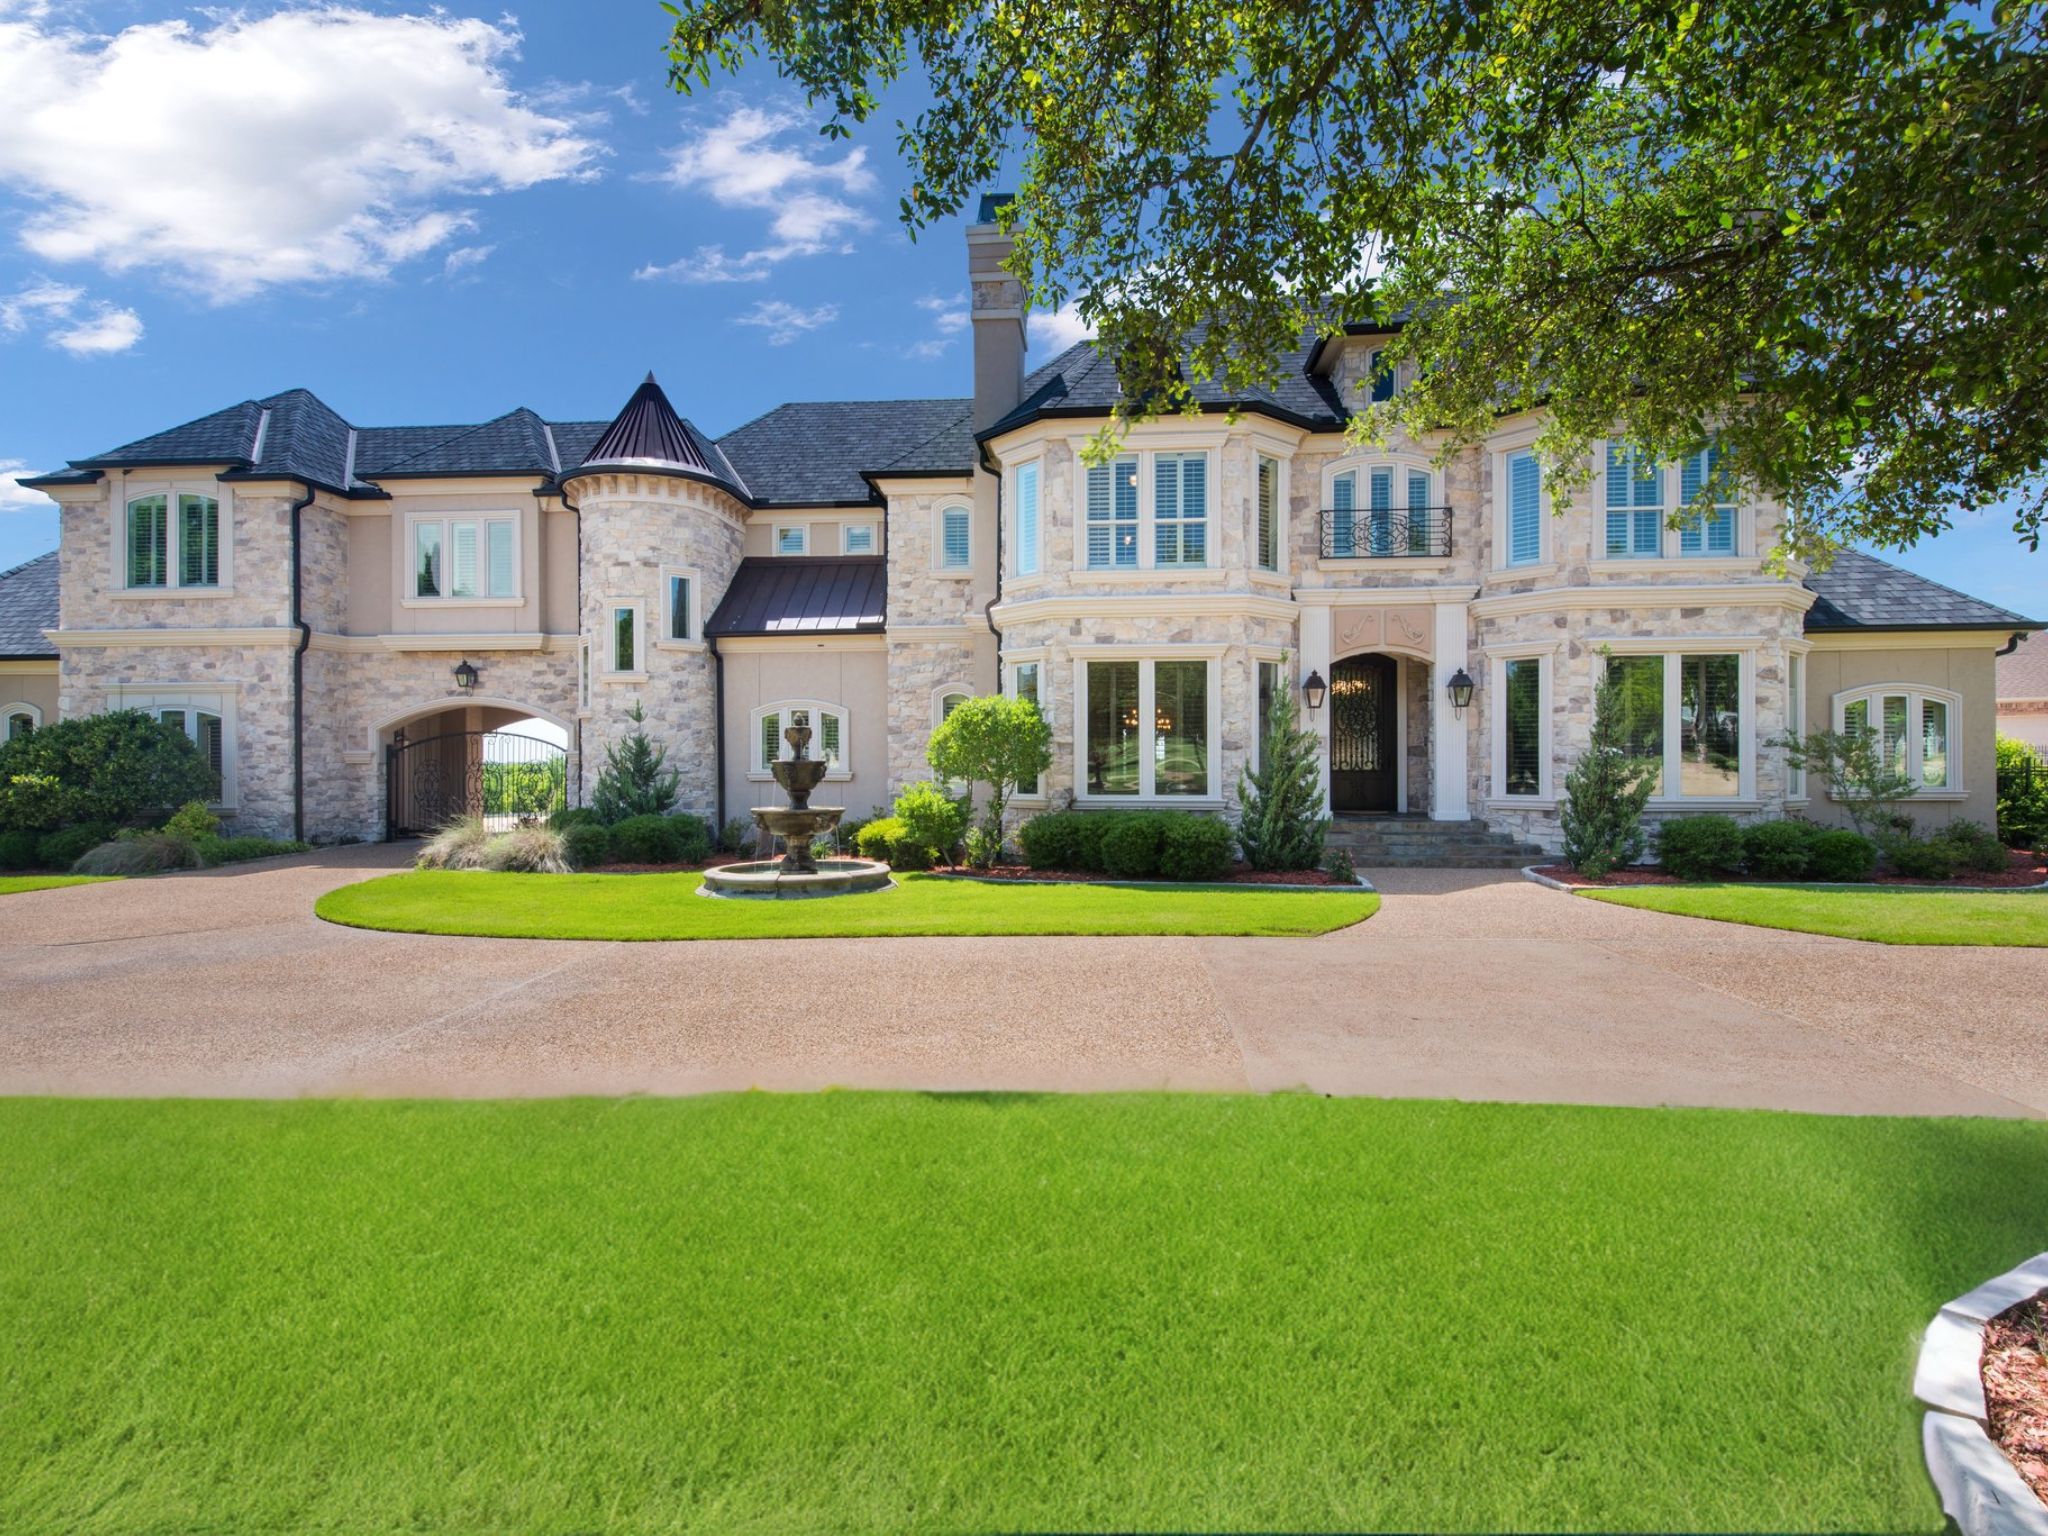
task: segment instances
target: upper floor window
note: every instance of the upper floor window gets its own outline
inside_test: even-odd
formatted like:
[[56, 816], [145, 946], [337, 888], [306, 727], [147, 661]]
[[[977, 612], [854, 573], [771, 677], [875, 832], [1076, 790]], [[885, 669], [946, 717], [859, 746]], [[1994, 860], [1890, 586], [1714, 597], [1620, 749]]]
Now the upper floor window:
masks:
[[1016, 522], [1017, 534], [1016, 573], [1021, 576], [1036, 574], [1040, 568], [1041, 519], [1040, 496], [1041, 466], [1035, 461], [1018, 466], [1015, 477]]
[[1257, 461], [1256, 507], [1255, 512], [1255, 564], [1260, 570], [1274, 571], [1280, 570], [1280, 465], [1278, 459], [1261, 454]]
[[971, 510], [963, 506], [949, 506], [942, 509], [939, 515], [939, 568], [944, 571], [963, 572], [972, 568]]
[[1665, 521], [1663, 467], [1612, 441], [1607, 445], [1605, 554], [1609, 558], [1652, 558], [1660, 555]]
[[776, 556], [803, 556], [808, 554], [808, 525], [777, 525], [773, 531], [773, 548]]
[[670, 642], [686, 642], [698, 639], [697, 598], [697, 583], [694, 571], [672, 569], [664, 571], [661, 636]]
[[608, 606], [604, 640], [604, 667], [607, 672], [618, 674], [631, 674], [638, 672], [641, 656], [640, 634], [641, 624], [641, 611], [638, 604], [616, 603]]
[[1374, 403], [1383, 403], [1391, 400], [1395, 392], [1395, 373], [1392, 365], [1387, 362], [1385, 352], [1380, 349], [1373, 349], [1368, 355], [1368, 375], [1370, 382], [1370, 400]]
[[126, 508], [127, 587], [132, 588], [211, 588], [220, 585], [221, 541], [218, 498], [190, 492], [158, 492], [129, 499]]
[[1103, 464], [1089, 466], [1086, 472], [1086, 565], [1091, 568], [1135, 568], [1138, 562], [1139, 468], [1137, 456], [1124, 456]]
[[1155, 566], [1206, 566], [1207, 492], [1207, 454], [1199, 452], [1154, 455], [1155, 502], [1154, 507]]
[[1736, 511], [1732, 485], [1721, 467], [1719, 447], [1714, 445], [1679, 461], [1679, 502], [1682, 509], [1692, 509], [1680, 527], [1679, 548], [1681, 558], [1736, 554]]
[[1721, 466], [1719, 448], [1712, 445], [1668, 467], [1618, 443], [1607, 443], [1604, 503], [1606, 521], [1604, 554], [1607, 559], [1657, 558], [1666, 555], [1666, 528], [1675, 520], [1679, 522], [1676, 553], [1680, 558], [1732, 557], [1739, 554], [1738, 508], [1732, 482]]
[[850, 523], [842, 526], [842, 553], [846, 555], [870, 555], [876, 552], [876, 526], [868, 523]]
[[1506, 564], [1512, 566], [1534, 564], [1540, 559], [1542, 545], [1541, 475], [1537, 459], [1533, 453], [1525, 450], [1509, 454], [1506, 459], [1507, 499]]
[[769, 776], [773, 762], [794, 758], [794, 749], [784, 734], [792, 727], [806, 726], [813, 732], [805, 750], [808, 757], [826, 761], [828, 777], [845, 777], [849, 773], [845, 765], [847, 714], [845, 708], [816, 701], [789, 700], [776, 702], [753, 711], [751, 771], [757, 777]]
[[517, 518], [509, 516], [472, 518], [418, 518], [412, 522], [413, 579], [412, 595], [415, 600], [518, 600]]
[[1960, 790], [1961, 762], [1952, 754], [1951, 745], [1959, 733], [1960, 697], [1951, 691], [1887, 684], [1836, 694], [1833, 707], [1839, 732], [1858, 737], [1877, 732], [1884, 759], [1892, 770], [1925, 790]]
[[1432, 475], [1426, 470], [1395, 464], [1380, 464], [1342, 471], [1332, 477], [1324, 554], [1335, 559], [1431, 554], [1439, 552], [1440, 513], [1432, 505]]
[[41, 711], [36, 707], [25, 702], [8, 705], [0, 716], [0, 740], [9, 741], [29, 736], [41, 723]]

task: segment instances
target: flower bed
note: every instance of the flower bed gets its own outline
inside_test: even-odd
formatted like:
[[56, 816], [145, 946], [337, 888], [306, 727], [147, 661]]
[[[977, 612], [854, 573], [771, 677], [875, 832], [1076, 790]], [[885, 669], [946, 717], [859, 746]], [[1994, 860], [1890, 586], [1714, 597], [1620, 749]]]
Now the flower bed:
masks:
[[[1109, 876], [1084, 871], [1039, 869], [1019, 864], [999, 864], [986, 869], [955, 865], [935, 867], [931, 872], [939, 876], [984, 879], [1100, 884], [1111, 881]], [[1304, 886], [1325, 886], [1355, 889], [1357, 883], [1339, 881], [1323, 870], [1280, 871], [1276, 870], [1257, 870], [1237, 862], [1215, 881], [1197, 883]], [[1147, 883], [1178, 883], [1156, 881]]]
[[1987, 1411], [1986, 1430], [2035, 1494], [2048, 1504], [2048, 1291], [2043, 1291], [1985, 1322], [1980, 1369]]
[[[2007, 868], [2002, 872], [1961, 871], [1946, 880], [1919, 879], [1879, 871], [1857, 885], [1953, 888], [2022, 889], [2048, 883], [2048, 854], [2010, 849]], [[1563, 865], [1535, 866], [1535, 873], [1569, 886], [1589, 888], [1698, 884], [1684, 881], [1653, 866], [1632, 866], [1614, 871], [1602, 879], [1591, 879]], [[1727, 881], [1745, 884], [1775, 884], [1796, 885], [1822, 883], [1805, 880], [1774, 882], [1752, 875], [1728, 876]]]

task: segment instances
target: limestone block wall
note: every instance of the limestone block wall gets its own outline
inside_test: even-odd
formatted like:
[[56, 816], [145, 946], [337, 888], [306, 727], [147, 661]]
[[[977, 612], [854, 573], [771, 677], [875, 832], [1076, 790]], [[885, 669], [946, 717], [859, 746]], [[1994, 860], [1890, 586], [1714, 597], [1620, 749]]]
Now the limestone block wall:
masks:
[[[66, 629], [101, 629], [131, 627], [266, 627], [290, 621], [290, 496], [254, 494], [205, 473], [115, 474], [86, 492], [65, 492], [60, 531], [60, 608]], [[220, 589], [166, 590], [165, 595], [131, 596], [124, 589], [126, 571], [116, 564], [127, 500], [132, 496], [183, 489], [218, 498], [226, 525], [224, 542], [231, 550]]]
[[350, 602], [349, 518], [339, 505], [322, 496], [301, 513], [302, 613], [306, 622], [316, 631], [339, 634], [346, 629]]
[[938, 570], [938, 521], [940, 510], [951, 505], [974, 509], [975, 497], [965, 481], [958, 485], [937, 481], [938, 488], [907, 493], [894, 490], [888, 498], [887, 550], [888, 566], [888, 623], [891, 629], [906, 626], [956, 625], [977, 620], [993, 593], [993, 523], [971, 518], [973, 566], [961, 573]]
[[892, 799], [906, 787], [933, 778], [926, 754], [935, 721], [934, 697], [942, 691], [958, 687], [973, 697], [996, 692], [996, 639], [987, 633], [924, 639], [905, 629], [890, 633], [887, 655], [888, 798]]
[[[1291, 574], [1297, 587], [1403, 587], [1477, 580], [1490, 559], [1490, 454], [1479, 448], [1464, 449], [1443, 465], [1432, 464], [1434, 452], [1397, 433], [1384, 449], [1354, 447], [1337, 434], [1323, 433], [1308, 438], [1289, 460], [1287, 538]], [[1435, 498], [1452, 508], [1451, 556], [1447, 559], [1404, 557], [1324, 562], [1321, 558], [1321, 513], [1327, 505], [1325, 481], [1329, 473], [1389, 461], [1426, 468], [1439, 477]], [[1405, 489], [1396, 486], [1395, 507], [1404, 506]]]

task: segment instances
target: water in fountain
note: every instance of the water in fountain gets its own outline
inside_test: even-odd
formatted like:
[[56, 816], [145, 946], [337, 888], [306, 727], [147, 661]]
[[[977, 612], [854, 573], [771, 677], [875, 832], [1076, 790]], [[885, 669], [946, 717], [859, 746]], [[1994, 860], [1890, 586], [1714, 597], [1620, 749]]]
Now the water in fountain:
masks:
[[891, 883], [888, 866], [872, 860], [831, 858], [819, 862], [812, 851], [815, 838], [838, 827], [844, 807], [811, 807], [808, 798], [829, 769], [828, 761], [807, 756], [812, 729], [802, 724], [790, 726], [783, 734], [792, 749], [790, 757], [771, 763], [771, 773], [790, 799], [786, 807], [757, 807], [751, 812], [759, 828], [784, 840], [785, 853], [779, 861], [756, 861], [707, 870], [702, 889], [712, 895], [796, 896], [833, 895], [884, 888]]

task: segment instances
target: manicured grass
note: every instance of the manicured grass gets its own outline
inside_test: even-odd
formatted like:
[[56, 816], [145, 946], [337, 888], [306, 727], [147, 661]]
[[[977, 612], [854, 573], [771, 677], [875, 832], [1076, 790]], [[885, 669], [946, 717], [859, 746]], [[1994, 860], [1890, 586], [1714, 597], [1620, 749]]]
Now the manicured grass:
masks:
[[592, 1532], [1036, 1529], [1597, 1529], [1938, 1531], [1908, 1384], [1918, 1337], [1937, 1305], [2041, 1248], [2048, 1222], [2048, 1127], [2036, 1124], [1266, 1097], [841, 1095], [519, 1103], [0, 1101], [0, 1530], [77, 1532]]
[[1794, 930], [1890, 944], [1925, 945], [2048, 946], [2048, 892], [1983, 893], [1892, 887], [1859, 888], [1709, 884], [1677, 886], [1646, 886], [1581, 892], [1596, 899], [1616, 904], [1740, 924]]
[[319, 899], [315, 911], [328, 921], [360, 927], [440, 934], [563, 939], [663, 940], [934, 935], [1313, 935], [1350, 925], [1376, 912], [1380, 898], [1365, 890], [1276, 890], [1254, 886], [1135, 887], [977, 882], [915, 874], [898, 875], [896, 888], [880, 892], [790, 902], [700, 897], [701, 875], [538, 875], [443, 871], [400, 874], [338, 888]]
[[60, 875], [0, 875], [0, 895], [6, 895], [101, 882], [112, 877]]

